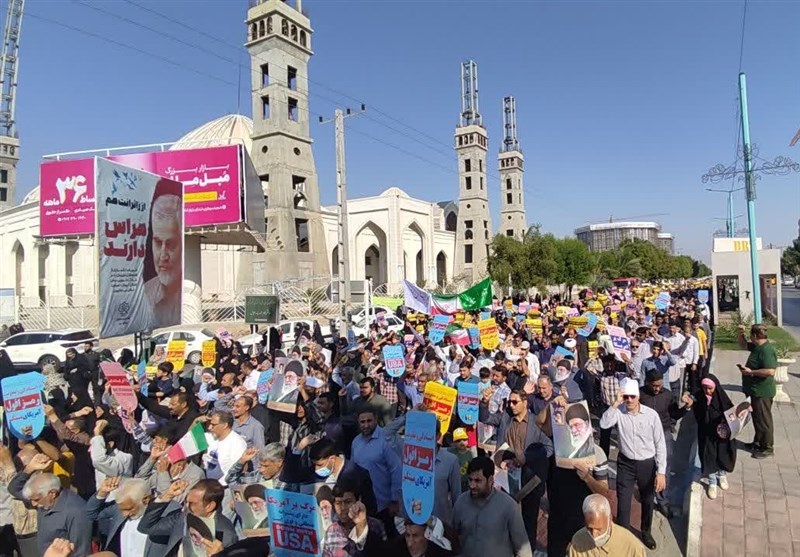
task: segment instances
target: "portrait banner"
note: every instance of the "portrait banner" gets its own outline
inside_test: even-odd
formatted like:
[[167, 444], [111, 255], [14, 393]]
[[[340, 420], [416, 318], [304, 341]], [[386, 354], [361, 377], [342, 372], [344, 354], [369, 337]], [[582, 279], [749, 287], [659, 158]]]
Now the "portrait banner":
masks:
[[480, 400], [479, 389], [480, 383], [470, 383], [463, 381], [459, 381], [457, 389], [457, 410], [459, 418], [467, 425], [474, 425], [478, 419], [479, 404]]
[[415, 524], [425, 524], [431, 516], [434, 505], [434, 474], [436, 443], [438, 437], [436, 429], [436, 416], [429, 412], [412, 411], [407, 414], [405, 429], [403, 449], [402, 489], [403, 504], [407, 515]]
[[456, 389], [432, 381], [426, 382], [423, 398], [423, 402], [429, 411], [433, 412], [439, 419], [441, 433], [448, 431], [450, 422], [457, 399], [457, 393]]
[[382, 351], [384, 360], [384, 367], [388, 375], [392, 377], [400, 377], [405, 371], [406, 366], [405, 355], [405, 350], [403, 345], [388, 345], [383, 347]]
[[561, 468], [573, 469], [576, 463], [584, 464], [592, 468], [595, 463], [595, 448], [590, 414], [586, 401], [581, 401], [562, 407], [555, 405], [551, 407], [551, 421], [556, 465]]
[[95, 183], [97, 198], [97, 223], [96, 234], [99, 253], [98, 300], [101, 339], [181, 324], [183, 288], [183, 192], [181, 183], [162, 178], [148, 172], [133, 169], [104, 159], [95, 158]]
[[294, 414], [296, 410], [297, 403], [299, 378], [305, 375], [305, 366], [303, 361], [283, 358], [276, 358], [274, 375], [272, 379], [272, 385], [270, 389], [267, 407], [274, 410]]
[[9, 377], [3, 378], [0, 384], [3, 396], [3, 405], [6, 423], [10, 432], [18, 439], [28, 441], [35, 439], [41, 434], [45, 424], [45, 418], [41, 393], [44, 386], [44, 376], [38, 372], [28, 372]]
[[269, 398], [269, 394], [273, 383], [274, 369], [272, 368], [260, 372], [256, 390], [259, 404], [266, 404]]
[[744, 401], [725, 412], [725, 417], [730, 433], [730, 439], [734, 439], [738, 437], [746, 426], [750, 423], [752, 410], [751, 401], [750, 397], [747, 397]]
[[321, 549], [321, 535], [319, 523], [319, 516], [316, 498], [312, 495], [273, 489], [266, 489], [267, 511], [271, 536], [271, 549], [276, 557], [307, 557], [320, 555]]

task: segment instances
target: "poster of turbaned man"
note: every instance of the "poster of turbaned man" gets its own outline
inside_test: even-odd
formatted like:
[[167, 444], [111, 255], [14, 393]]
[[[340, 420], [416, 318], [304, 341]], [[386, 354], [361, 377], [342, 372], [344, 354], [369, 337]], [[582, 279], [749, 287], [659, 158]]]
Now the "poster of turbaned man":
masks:
[[97, 234], [99, 257], [99, 288], [100, 338], [107, 338], [181, 324], [184, 258], [183, 187], [181, 183], [103, 159], [95, 158], [95, 176], [97, 207]]
[[586, 402], [582, 401], [564, 406], [551, 405], [551, 418], [556, 465], [560, 468], [574, 469], [576, 462], [592, 467], [595, 463], [595, 450], [592, 425], [589, 410]]

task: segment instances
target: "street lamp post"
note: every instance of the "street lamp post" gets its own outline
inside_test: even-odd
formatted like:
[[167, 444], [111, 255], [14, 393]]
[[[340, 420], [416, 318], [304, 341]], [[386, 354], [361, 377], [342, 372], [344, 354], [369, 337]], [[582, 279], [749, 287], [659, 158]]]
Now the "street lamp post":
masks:
[[[750, 141], [749, 120], [745, 74], [740, 72], [738, 81], [743, 145], [736, 161], [730, 166], [718, 164], [711, 168], [702, 178], [703, 183], [717, 183], [738, 177], [741, 182], [743, 178], [748, 208], [749, 247], [750, 252], [754, 310], [754, 323], [762, 323], [761, 304], [760, 279], [758, 261], [757, 238], [755, 218], [755, 181], [761, 178], [761, 174], [785, 175], [791, 172], [800, 172], [800, 164], [787, 157], [779, 156], [770, 161], [759, 158], [757, 146]], [[743, 170], [738, 169], [739, 160], [743, 161]], [[762, 163], [757, 167], [754, 159], [759, 159]], [[732, 215], [731, 203], [729, 201], [729, 214]]]
[[723, 189], [706, 188], [706, 191], [713, 192], [727, 193], [727, 216], [726, 227], [727, 237], [731, 238], [735, 236], [735, 222], [736, 216], [734, 216], [733, 201], [733, 193], [743, 190], [745, 188], [740, 188], [727, 190]]

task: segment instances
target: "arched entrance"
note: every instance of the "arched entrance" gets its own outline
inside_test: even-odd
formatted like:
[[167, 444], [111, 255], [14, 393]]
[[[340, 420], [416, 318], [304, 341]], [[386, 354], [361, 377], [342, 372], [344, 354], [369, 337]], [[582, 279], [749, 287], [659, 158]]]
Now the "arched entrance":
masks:
[[357, 232], [355, 236], [355, 250], [353, 254], [359, 266], [351, 279], [372, 279], [374, 287], [384, 284], [388, 281], [387, 265], [388, 267], [387, 256], [388, 252], [386, 234], [378, 225], [371, 221], [367, 221]]
[[25, 252], [24, 248], [18, 240], [12, 249], [15, 259], [15, 285], [16, 295], [21, 297], [25, 295], [24, 285], [26, 284], [25, 269]]
[[447, 261], [446, 254], [441, 250], [436, 257], [436, 278], [438, 286], [444, 286], [447, 281]]
[[[403, 236], [404, 262], [404, 277], [411, 282], [422, 286], [426, 281], [424, 264], [425, 256], [425, 235], [420, 227], [416, 222], [412, 222], [404, 231]], [[411, 264], [407, 261], [407, 253], [414, 257]]]
[[366, 251], [364, 257], [364, 263], [365, 279], [372, 279], [374, 285], [380, 285], [386, 283], [385, 272], [386, 263], [377, 246], [373, 244]]

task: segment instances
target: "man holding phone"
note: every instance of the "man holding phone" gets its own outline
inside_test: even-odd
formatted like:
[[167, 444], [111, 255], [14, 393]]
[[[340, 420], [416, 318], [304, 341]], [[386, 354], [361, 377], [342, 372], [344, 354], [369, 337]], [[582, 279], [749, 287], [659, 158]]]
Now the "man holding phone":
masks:
[[750, 350], [750, 354], [744, 366], [737, 364], [742, 375], [742, 386], [745, 395], [751, 397], [752, 413], [752, 419], [755, 433], [753, 442], [745, 446], [751, 449], [753, 458], [760, 459], [768, 458], [774, 454], [773, 447], [773, 419], [771, 411], [773, 399], [776, 393], [776, 385], [774, 377], [778, 362], [775, 347], [769, 342], [766, 325], [761, 324], [754, 324], [750, 330], [750, 342], [744, 336], [745, 327], [740, 325], [737, 339], [741, 348]]

